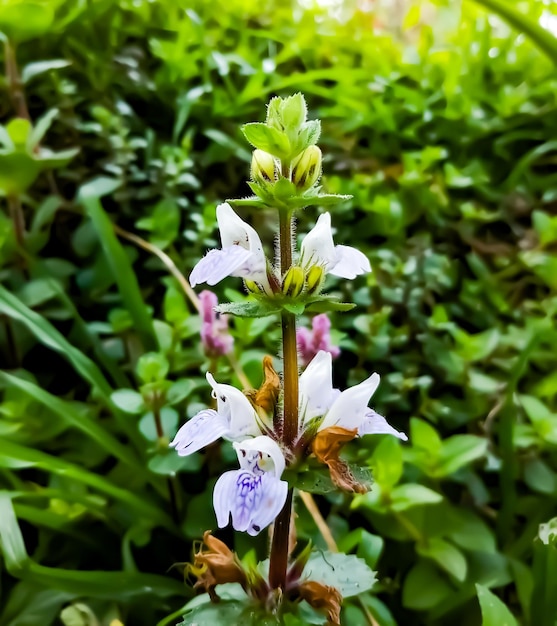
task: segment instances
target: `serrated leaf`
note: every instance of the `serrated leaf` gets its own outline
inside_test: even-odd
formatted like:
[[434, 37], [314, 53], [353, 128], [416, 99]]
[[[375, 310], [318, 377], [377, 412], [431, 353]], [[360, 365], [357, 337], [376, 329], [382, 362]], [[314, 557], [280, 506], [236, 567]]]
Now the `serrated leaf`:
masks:
[[336, 312], [345, 312], [351, 310], [356, 307], [356, 304], [352, 303], [337, 302], [332, 300], [322, 300], [306, 305], [306, 310], [312, 312], [320, 313], [333, 311]]
[[335, 588], [340, 592], [343, 598], [359, 595], [371, 589], [376, 581], [376, 574], [367, 565], [364, 560], [354, 555], [348, 555], [340, 553], [333, 553], [328, 552], [313, 553], [303, 571], [303, 579], [316, 581]]
[[291, 148], [288, 138], [284, 133], [263, 123], [255, 123], [244, 124], [241, 129], [247, 140], [255, 147], [271, 154], [279, 158], [284, 158], [289, 155]]
[[220, 304], [216, 307], [216, 311], [222, 314], [229, 314], [241, 317], [263, 317], [280, 312], [279, 304], [275, 307], [256, 301], [249, 301], [251, 302], [229, 303], [224, 303]]

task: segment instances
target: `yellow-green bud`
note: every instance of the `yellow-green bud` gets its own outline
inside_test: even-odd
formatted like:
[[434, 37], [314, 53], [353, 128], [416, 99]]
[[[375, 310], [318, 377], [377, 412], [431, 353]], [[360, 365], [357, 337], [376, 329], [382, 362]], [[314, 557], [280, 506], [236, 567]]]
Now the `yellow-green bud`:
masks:
[[304, 285], [304, 270], [298, 266], [293, 266], [287, 271], [282, 284], [282, 293], [291, 297], [297, 297], [302, 292]]
[[260, 149], [255, 149], [252, 154], [251, 167], [251, 176], [253, 181], [264, 184], [266, 183], [275, 181], [275, 169], [276, 165], [274, 157], [270, 154]]
[[317, 182], [321, 174], [322, 152], [317, 146], [313, 145], [305, 149], [294, 162], [292, 172], [292, 181], [298, 189], [305, 190], [309, 188]]
[[305, 278], [307, 291], [309, 294], [314, 293], [319, 289], [323, 281], [324, 277], [324, 271], [322, 267], [316, 265], [311, 267], [307, 273]]
[[245, 278], [244, 283], [244, 284], [247, 290], [252, 293], [256, 294], [260, 294], [261, 293], [261, 289], [259, 287], [256, 282], [246, 279]]

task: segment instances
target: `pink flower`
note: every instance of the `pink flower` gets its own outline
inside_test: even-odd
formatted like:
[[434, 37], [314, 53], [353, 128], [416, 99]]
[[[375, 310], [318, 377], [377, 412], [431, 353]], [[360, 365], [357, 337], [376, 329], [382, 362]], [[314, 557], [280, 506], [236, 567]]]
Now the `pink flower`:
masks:
[[297, 346], [304, 366], [307, 366], [312, 359], [316, 356], [319, 351], [324, 351], [330, 353], [333, 359], [340, 355], [340, 348], [331, 344], [330, 332], [331, 322], [325, 313], [314, 316], [312, 323], [312, 330], [303, 327], [298, 329], [297, 334]]
[[207, 356], [212, 357], [216, 357], [224, 355], [232, 351], [234, 341], [228, 330], [228, 321], [226, 316], [218, 315], [215, 311], [218, 301], [217, 296], [212, 292], [208, 290], [204, 290], [199, 294], [200, 306], [200, 313], [202, 317], [201, 338], [204, 351]]

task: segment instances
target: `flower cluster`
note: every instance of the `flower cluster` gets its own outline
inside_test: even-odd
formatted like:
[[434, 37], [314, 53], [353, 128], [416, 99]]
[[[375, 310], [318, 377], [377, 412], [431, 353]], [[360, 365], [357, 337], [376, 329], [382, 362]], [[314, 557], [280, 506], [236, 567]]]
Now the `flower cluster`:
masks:
[[[272, 425], [264, 421], [245, 395], [233, 386], [217, 383], [209, 372], [206, 378], [213, 389], [213, 396], [217, 402], [217, 409], [207, 409], [200, 412], [182, 426], [171, 443], [181, 457], [189, 455], [221, 438], [232, 441], [238, 457], [240, 469], [228, 472], [221, 476], [215, 485], [213, 502], [219, 527], [227, 526], [231, 518], [234, 529], [255, 535], [272, 522], [284, 504], [288, 486], [280, 478], [286, 464], [285, 456], [289, 456], [268, 433], [272, 433]], [[380, 377], [375, 373], [361, 383], [342, 392], [332, 386], [332, 357], [329, 352], [319, 351], [299, 378], [299, 432], [294, 447], [304, 439], [312, 438], [320, 432], [335, 427], [354, 432], [353, 437], [371, 434], [390, 434], [406, 441], [406, 435], [392, 428], [382, 416], [368, 407], [368, 402], [378, 386]]]
[[[214, 585], [234, 580], [265, 603], [271, 598], [288, 597], [306, 600], [313, 606], [327, 611], [329, 623], [338, 623], [342, 596], [332, 587], [300, 578], [304, 565], [301, 561], [288, 566], [292, 488], [310, 463], [327, 472], [334, 486], [349, 492], [364, 492], [369, 486], [359, 482], [347, 461], [340, 455], [344, 443], [371, 434], [387, 434], [406, 441], [406, 435], [390, 426], [385, 418], [367, 405], [380, 383], [376, 372], [359, 384], [342, 391], [333, 387], [332, 361], [340, 352], [330, 341], [330, 321], [323, 312], [352, 308], [323, 292], [327, 274], [349, 280], [372, 271], [368, 259], [358, 249], [334, 242], [330, 212], [321, 213], [296, 250], [294, 234], [294, 212], [303, 207], [332, 204], [344, 198], [321, 193], [321, 152], [316, 145], [321, 128], [318, 121], [308, 121], [304, 98], [299, 93], [287, 99], [273, 98], [268, 107], [266, 123], [245, 124], [242, 131], [254, 147], [249, 185], [256, 196], [220, 204], [215, 211], [222, 247], [211, 250], [194, 266], [189, 279], [193, 287], [203, 283], [214, 286], [226, 277], [241, 277], [250, 296], [245, 302], [217, 306], [217, 311], [246, 316], [280, 315], [282, 335], [282, 376], [276, 373], [271, 356], [264, 357], [264, 381], [259, 390], [240, 390], [231, 385], [217, 382], [211, 373], [206, 374], [217, 407], [201, 410], [181, 427], [171, 443], [180, 457], [192, 454], [222, 438], [232, 443], [240, 466], [221, 475], [215, 485], [212, 499], [219, 528], [232, 523], [233, 528], [255, 536], [277, 519], [273, 535], [268, 580], [255, 584], [228, 550], [214, 539], [206, 536], [209, 552], [197, 553], [194, 567], [199, 569], [198, 584], [214, 595]], [[225, 354], [232, 346], [226, 334], [226, 322], [215, 317], [216, 297], [204, 291], [201, 298], [203, 319], [202, 340], [207, 356]], [[244, 206], [278, 211], [279, 231], [274, 254], [267, 254], [257, 231], [240, 217], [235, 209]], [[296, 329], [296, 317], [303, 313], [322, 313], [313, 318], [312, 330]]]

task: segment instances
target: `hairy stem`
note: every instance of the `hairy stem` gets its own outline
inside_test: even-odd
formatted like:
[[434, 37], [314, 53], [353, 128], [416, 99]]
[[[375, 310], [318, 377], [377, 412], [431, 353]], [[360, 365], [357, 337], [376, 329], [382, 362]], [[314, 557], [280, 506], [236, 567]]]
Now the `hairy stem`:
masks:
[[23, 118], [30, 120], [30, 116], [28, 110], [22, 83], [19, 73], [16, 60], [15, 48], [7, 39], [5, 42], [5, 70], [9, 94], [17, 116]]
[[[298, 433], [298, 375], [295, 315], [284, 310], [281, 315], [283, 359], [283, 422], [282, 426], [283, 442], [287, 448], [292, 447]], [[293, 490], [290, 489], [284, 507], [276, 519], [274, 527], [270, 559], [270, 583], [273, 588], [285, 588], [289, 551], [290, 519], [291, 521]], [[288, 211], [279, 211], [279, 220], [280, 236], [279, 243], [281, 274], [285, 274], [292, 264], [292, 213]]]

